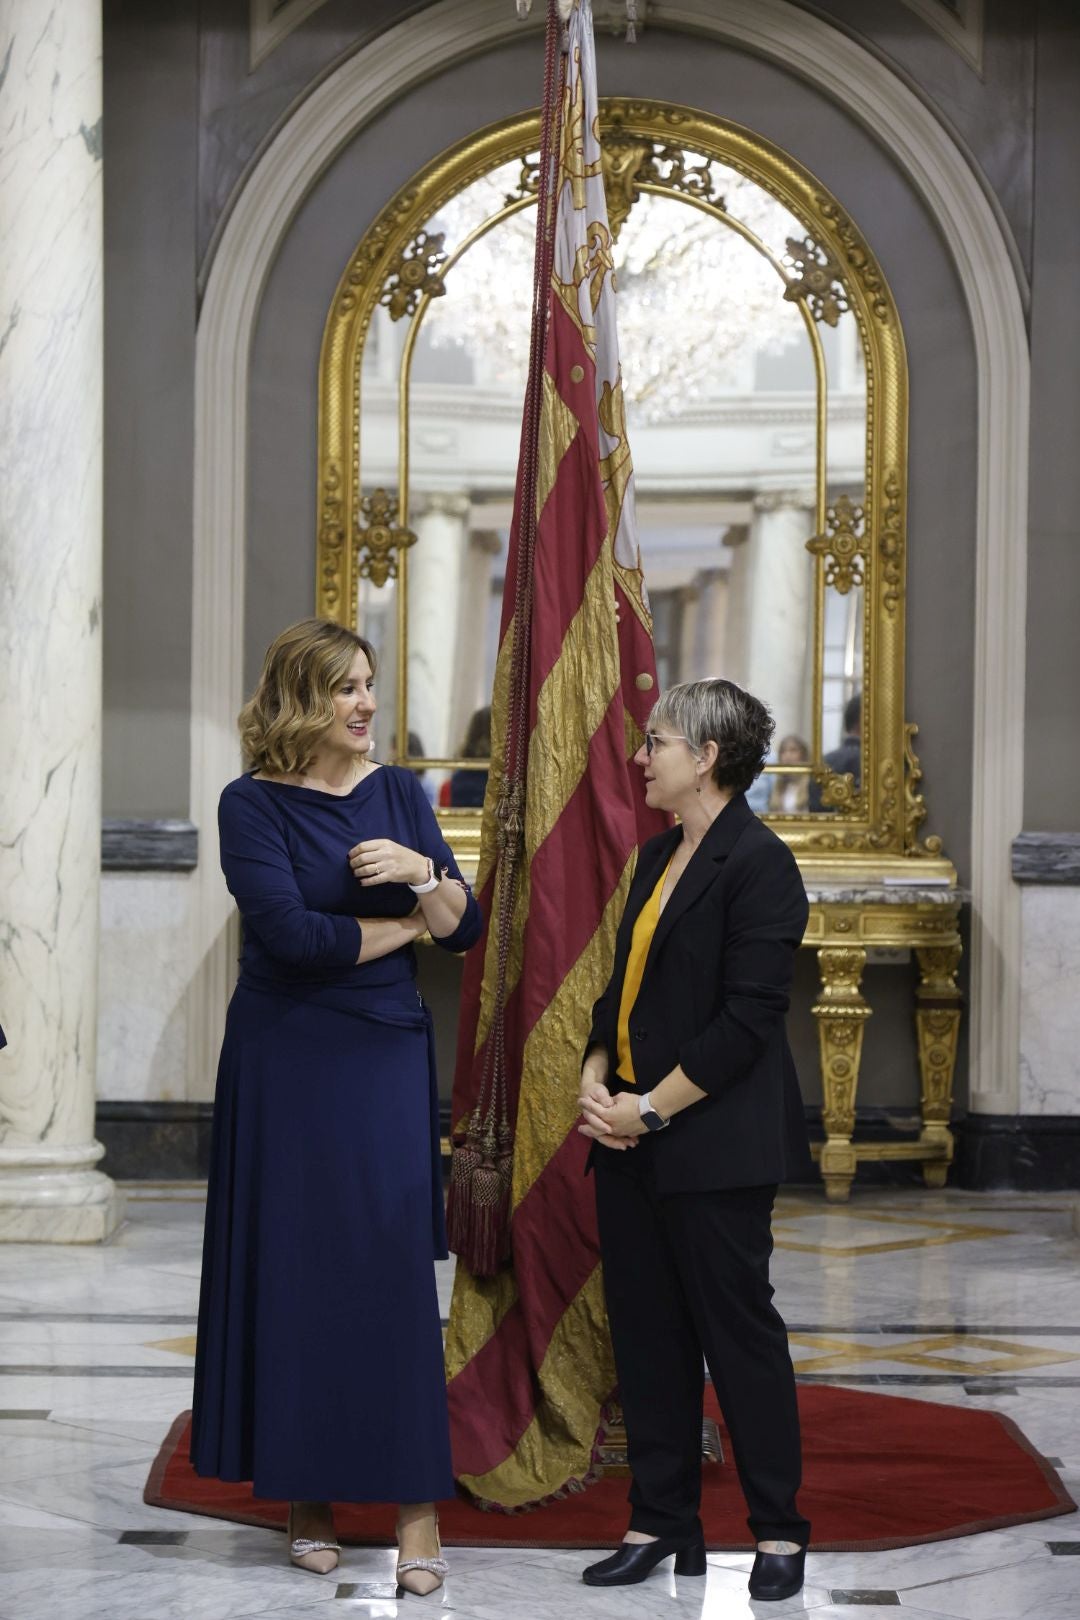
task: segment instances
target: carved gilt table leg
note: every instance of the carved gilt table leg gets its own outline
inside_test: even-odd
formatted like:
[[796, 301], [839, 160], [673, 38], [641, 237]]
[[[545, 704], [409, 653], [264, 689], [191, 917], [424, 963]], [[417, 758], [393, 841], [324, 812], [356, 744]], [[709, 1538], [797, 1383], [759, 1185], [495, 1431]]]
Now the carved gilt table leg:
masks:
[[856, 1153], [851, 1141], [855, 1118], [855, 1099], [861, 1058], [864, 1024], [872, 1013], [859, 988], [866, 960], [866, 950], [860, 946], [821, 946], [817, 954], [822, 983], [822, 994], [811, 1010], [818, 1023], [824, 1101], [823, 1116], [826, 1138], [821, 1154], [820, 1165], [828, 1201], [847, 1201], [856, 1167]]
[[[621, 1407], [616, 1404], [609, 1414], [604, 1437], [599, 1450], [598, 1464], [605, 1477], [630, 1477], [627, 1433]], [[711, 1464], [722, 1464], [726, 1461], [718, 1424], [711, 1417], [702, 1417], [702, 1461]]]
[[931, 1153], [923, 1162], [924, 1182], [929, 1187], [944, 1187], [953, 1152], [953, 1137], [949, 1125], [961, 1011], [961, 996], [956, 984], [956, 973], [962, 956], [960, 943], [916, 948], [921, 978], [916, 991], [916, 1024], [921, 1082], [921, 1142]]

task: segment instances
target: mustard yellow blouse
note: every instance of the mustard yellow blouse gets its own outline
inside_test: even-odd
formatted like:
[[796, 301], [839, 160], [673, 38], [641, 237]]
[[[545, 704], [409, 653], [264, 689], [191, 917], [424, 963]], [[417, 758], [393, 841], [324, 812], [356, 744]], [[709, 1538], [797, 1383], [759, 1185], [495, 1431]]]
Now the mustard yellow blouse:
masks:
[[653, 891], [635, 921], [620, 1000], [617, 1029], [617, 1075], [627, 1083], [636, 1085], [629, 1037], [629, 1019], [640, 989], [647, 957], [660, 915], [660, 903], [664, 884], [670, 864], [670, 860], [662, 872]]

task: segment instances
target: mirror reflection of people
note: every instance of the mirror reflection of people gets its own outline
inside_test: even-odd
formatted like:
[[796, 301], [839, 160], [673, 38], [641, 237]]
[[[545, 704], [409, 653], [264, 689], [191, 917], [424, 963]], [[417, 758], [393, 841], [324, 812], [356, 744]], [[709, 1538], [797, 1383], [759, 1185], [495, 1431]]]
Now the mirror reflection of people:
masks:
[[797, 1507], [802, 1458], [795, 1384], [785, 1325], [773, 1304], [769, 1275], [772, 1209], [778, 1183], [811, 1169], [803, 1106], [785, 1027], [794, 962], [808, 919], [807, 896], [791, 849], [746, 805], [745, 790], [763, 767], [774, 725], [763, 703], [726, 680], [710, 679], [672, 687], [655, 704], [637, 763], [649, 807], [678, 815], [679, 824], [643, 845], [617, 937], [612, 979], [596, 1004], [582, 1072], [580, 1130], [591, 1139], [604, 1284], [632, 1471], [630, 1526], [618, 1551], [583, 1571], [586, 1585], [635, 1584], [672, 1553], [677, 1574], [705, 1576], [706, 1554], [700, 1517], [703, 1362], [708, 1366], [731, 1440], [757, 1551], [748, 1589], [752, 1598], [781, 1599], [800, 1590], [810, 1526]]
[[[853, 695], [846, 704], [843, 713], [843, 735], [839, 746], [825, 754], [824, 763], [837, 775], [851, 774], [856, 789], [860, 786], [862, 749], [861, 729], [862, 709], [862, 692]], [[809, 786], [809, 810], [819, 811], [825, 808], [822, 803], [822, 787], [812, 781]]]
[[289, 1502], [289, 1557], [303, 1569], [324, 1575], [338, 1565], [331, 1501], [397, 1502], [400, 1585], [423, 1596], [440, 1585], [444, 1575], [433, 1503], [454, 1491], [434, 1258], [446, 1255], [431, 1017], [417, 993], [414, 942], [424, 931], [449, 952], [467, 949], [480, 937], [480, 914], [411, 770], [371, 760], [375, 654], [369, 642], [343, 626], [311, 618], [285, 630], [269, 648], [256, 692], [240, 714], [241, 738], [251, 771], [225, 786], [219, 808], [221, 867], [244, 924], [239, 980], [230, 1004], [217, 1080], [200, 1298], [191, 1457], [198, 1475], [253, 1483], [256, 1496]]
[[[769, 813], [784, 814], [804, 814], [808, 808], [809, 777], [805, 775], [790, 776], [776, 775], [771, 778], [772, 783], [768, 806]], [[781, 740], [778, 750], [778, 764], [783, 765], [806, 765], [810, 760], [810, 750], [808, 744], [799, 736], [791, 734]]]
[[[438, 791], [427, 769], [413, 772], [429, 803], [434, 807], [437, 801]], [[410, 729], [407, 734], [407, 755], [409, 759], [421, 759], [425, 757], [425, 751], [418, 733]], [[391, 754], [396, 757], [397, 749], [396, 732], [391, 739]]]
[[[772, 788], [772, 780], [771, 776], [764, 774], [764, 769], [747, 789], [745, 795], [748, 806], [758, 815], [768, 814]], [[771, 752], [764, 763], [776, 763]]]
[[[487, 770], [457, 768], [449, 777], [447, 797], [449, 805], [454, 808], [483, 808], [488, 776]], [[491, 751], [491, 705], [475, 709], [469, 720], [460, 755], [463, 760], [489, 760]]]

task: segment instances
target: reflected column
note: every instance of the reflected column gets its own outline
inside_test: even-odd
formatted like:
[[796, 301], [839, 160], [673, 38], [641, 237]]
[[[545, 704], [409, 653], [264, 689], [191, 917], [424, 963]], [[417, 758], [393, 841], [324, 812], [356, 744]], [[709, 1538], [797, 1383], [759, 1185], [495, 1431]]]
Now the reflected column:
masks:
[[101, 820], [101, 691], [103, 260], [101, 148], [101, 11], [99, 0], [77, 0], [44, 9], [33, 0], [8, 0], [2, 149], [3, 251], [0, 257], [0, 430], [0, 619], [4, 642], [4, 677], [0, 690], [0, 895], [0, 1012], [11, 1046], [0, 1055], [0, 1240], [87, 1243], [109, 1237], [124, 1210], [122, 1195], [95, 1166], [104, 1151], [94, 1138]]
[[421, 496], [414, 502], [411, 521], [418, 538], [408, 558], [408, 727], [418, 734], [427, 756], [446, 756], [455, 752], [459, 739], [451, 734], [454, 677], [461, 640], [466, 633], [467, 601], [465, 580], [470, 500], [466, 493], [439, 493]]
[[809, 491], [769, 491], [755, 496], [749, 539], [736, 555], [747, 576], [743, 582], [744, 644], [743, 666], [746, 688], [768, 704], [775, 718], [777, 740], [791, 732], [807, 738], [811, 696], [806, 687], [807, 640], [811, 632], [813, 564], [805, 545], [813, 533], [813, 494]]
[[494, 565], [502, 550], [502, 541], [498, 531], [474, 529], [469, 533], [461, 579], [460, 614], [467, 622], [470, 633], [458, 635], [450, 701], [448, 753], [456, 755], [473, 713], [476, 709], [490, 704], [492, 694], [487, 680], [488, 632]]
[[729, 667], [728, 652], [725, 639], [728, 616], [728, 576], [725, 570], [718, 568], [700, 569], [684, 595], [681, 643], [681, 679], [698, 679], [727, 673]]

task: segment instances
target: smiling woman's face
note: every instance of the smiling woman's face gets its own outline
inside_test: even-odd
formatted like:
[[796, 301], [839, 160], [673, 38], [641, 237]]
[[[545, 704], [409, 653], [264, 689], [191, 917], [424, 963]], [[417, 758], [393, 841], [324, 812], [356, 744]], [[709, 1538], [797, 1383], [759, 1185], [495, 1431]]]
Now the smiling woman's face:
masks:
[[364, 652], [358, 649], [345, 679], [333, 694], [335, 716], [329, 731], [323, 738], [323, 745], [362, 759], [372, 747], [371, 721], [377, 708], [374, 690], [374, 680], [368, 660]]

